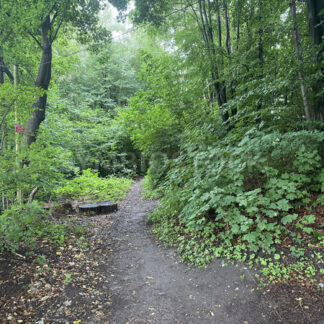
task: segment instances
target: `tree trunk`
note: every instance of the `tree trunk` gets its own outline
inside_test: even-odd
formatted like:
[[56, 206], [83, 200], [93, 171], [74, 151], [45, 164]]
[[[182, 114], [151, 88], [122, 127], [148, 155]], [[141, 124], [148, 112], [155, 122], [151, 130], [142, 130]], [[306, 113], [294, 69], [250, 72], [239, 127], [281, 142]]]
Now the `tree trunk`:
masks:
[[263, 14], [263, 4], [261, 0], [259, 3], [259, 17], [260, 28], [258, 32], [259, 36], [258, 43], [258, 55], [261, 67], [261, 70], [264, 62], [263, 47], [263, 29], [261, 25], [262, 24]]
[[226, 47], [228, 56], [232, 55], [231, 54], [231, 42], [230, 25], [229, 16], [228, 11], [227, 0], [223, 0], [224, 11], [226, 26]]
[[[228, 6], [228, 0], [223, 0], [224, 12], [226, 28], [226, 47], [227, 53], [229, 60], [232, 53], [231, 39], [230, 22]], [[230, 81], [228, 86], [229, 90], [229, 95], [231, 99], [233, 99], [235, 95], [235, 90], [233, 84], [234, 84], [233, 77], [232, 81]], [[237, 108], [232, 108], [231, 111], [231, 115], [233, 116], [237, 114]], [[238, 43], [239, 33], [239, 23], [237, 27], [238, 28], [237, 33], [237, 41]]]
[[[263, 77], [264, 54], [263, 41], [263, 30], [262, 26], [263, 14], [263, 2], [259, 0], [258, 17], [260, 27], [258, 31], [258, 56], [260, 65], [259, 78], [261, 81]], [[262, 99], [260, 96], [257, 101], [257, 106], [256, 108], [259, 112], [262, 108]], [[259, 124], [261, 123], [261, 117], [260, 113], [258, 113], [256, 119], [256, 123]]]
[[[217, 16], [217, 20], [218, 40], [218, 45], [221, 50], [222, 48], [222, 29], [221, 24], [220, 7], [219, 2], [220, 1], [216, 0]], [[221, 104], [219, 105], [221, 110], [221, 106], [227, 102], [226, 86], [224, 81], [220, 82], [219, 83], [219, 88], [220, 86], [219, 95], [220, 99], [219, 100]], [[222, 118], [224, 122], [227, 122], [229, 118], [229, 114], [228, 111], [223, 111], [222, 114]], [[223, 61], [223, 54], [221, 54], [221, 69], [223, 69], [224, 62]], [[220, 74], [223, 75], [223, 73]]]
[[[44, 90], [47, 91], [50, 83], [51, 78], [52, 64], [52, 42], [49, 36], [49, 32], [51, 28], [51, 23], [48, 15], [42, 25], [42, 56], [37, 78], [35, 84], [35, 86]], [[34, 105], [35, 109], [33, 113], [32, 117], [28, 122], [26, 129], [27, 145], [31, 145], [36, 139], [37, 132], [39, 128], [41, 123], [45, 118], [45, 114], [47, 99], [47, 94], [45, 93], [37, 98]]]
[[[314, 50], [314, 64], [318, 65], [322, 63], [323, 58], [324, 46], [320, 47], [324, 39], [324, 0], [307, 0], [308, 17], [310, 34], [312, 41], [315, 46], [319, 46], [319, 49]], [[324, 87], [324, 69], [322, 66], [321, 71], [322, 78], [313, 86], [313, 92], [315, 96], [314, 104], [313, 119], [317, 121], [324, 121], [324, 95], [317, 96], [317, 93], [321, 92]]]
[[0, 50], [0, 84], [3, 84], [4, 82], [4, 76], [3, 63], [4, 65], [3, 57], [1, 53], [1, 48]]
[[237, 14], [237, 18], [236, 35], [236, 49], [238, 52], [239, 47], [240, 33], [241, 14], [241, 1], [238, 2]]
[[205, 0], [198, 0], [199, 8], [199, 12], [201, 23], [201, 29], [204, 41], [206, 44], [208, 52], [210, 58], [211, 68], [211, 75], [212, 81], [215, 91], [211, 91], [211, 101], [214, 101], [215, 96], [220, 107], [223, 102], [222, 102], [220, 94], [221, 89], [220, 84], [218, 81], [219, 76], [218, 71], [216, 64], [216, 52], [215, 48], [214, 39], [213, 27], [211, 23], [211, 16], [209, 11], [210, 9], [210, 3], [208, 3], [208, 15], [207, 13], [206, 4]]
[[323, 40], [324, 32], [324, 22], [323, 24], [324, 16], [324, 0], [307, 0], [308, 16], [310, 34], [312, 38], [314, 44], [319, 45], [320, 45]]
[[[226, 87], [224, 83], [219, 81], [219, 70], [216, 61], [217, 55], [215, 46], [213, 25], [212, 22], [212, 15], [211, 11], [212, 7], [212, 4], [210, 0], [198, 0], [199, 10], [199, 18], [197, 13], [193, 9], [197, 22], [201, 32], [208, 51], [211, 67], [211, 83], [214, 89], [210, 89], [211, 102], [215, 101], [216, 98], [220, 111], [223, 104], [226, 103]], [[221, 30], [219, 9], [217, 0], [218, 16], [218, 22], [219, 24], [218, 29], [218, 42], [221, 42]], [[222, 118], [225, 123], [229, 117], [227, 111], [222, 112]]]
[[[303, 58], [300, 39], [300, 34], [296, 21], [296, 0], [290, 0], [290, 10], [292, 18], [293, 26], [293, 38], [297, 59], [298, 64], [301, 65], [303, 64]], [[308, 89], [305, 83], [305, 76], [303, 71], [299, 69], [298, 76], [300, 81], [301, 87], [301, 93], [304, 106], [305, 116], [307, 120], [311, 120], [313, 119], [312, 108], [310, 104], [309, 99]]]
[[217, 21], [218, 37], [218, 44], [221, 49], [222, 47], [222, 29], [221, 25], [220, 10], [219, 2], [220, 1], [216, 0], [217, 14]]
[[4, 77], [6, 73], [9, 79], [12, 84], [14, 82], [14, 78], [12, 74], [5, 64], [4, 60], [2, 47], [0, 45], [0, 84], [3, 84], [4, 82]]
[[[4, 77], [5, 73], [7, 74], [12, 84], [13, 82], [13, 76], [9, 70], [6, 66], [4, 62], [3, 53], [2, 47], [0, 45], [0, 86], [2, 83], [3, 85], [5, 80]], [[0, 124], [0, 128], [2, 132], [0, 140], [0, 151], [6, 146], [5, 143], [6, 138], [7, 134], [7, 130], [6, 117], [9, 112], [10, 108], [9, 106], [9, 108], [5, 114], [1, 117], [2, 119]]]
[[[15, 144], [16, 160], [15, 158], [16, 171], [17, 175], [19, 175], [19, 171], [22, 166], [19, 160], [20, 147], [19, 138], [19, 133], [15, 132]], [[17, 193], [16, 191], [17, 202], [22, 205], [23, 199], [23, 195], [21, 187], [21, 183], [17, 180]], [[19, 76], [18, 65], [15, 64], [13, 68], [14, 80], [14, 87], [17, 88], [19, 81]], [[17, 106], [15, 103], [15, 109], [14, 113], [15, 117], [15, 124], [18, 124], [18, 117]], [[16, 178], [19, 179], [19, 177]]]

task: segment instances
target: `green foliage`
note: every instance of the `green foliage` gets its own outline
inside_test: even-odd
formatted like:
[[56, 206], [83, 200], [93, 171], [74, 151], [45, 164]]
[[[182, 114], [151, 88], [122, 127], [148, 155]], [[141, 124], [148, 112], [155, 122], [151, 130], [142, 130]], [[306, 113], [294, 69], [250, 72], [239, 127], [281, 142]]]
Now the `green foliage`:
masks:
[[[116, 175], [131, 177], [141, 173], [140, 154], [135, 148], [128, 135], [121, 126], [113, 121], [109, 115], [101, 109], [93, 110], [87, 107], [79, 107], [78, 109], [65, 106], [65, 104], [57, 104], [50, 108], [48, 117], [44, 124], [44, 133], [48, 140], [52, 142], [54, 147], [62, 151], [65, 155], [69, 155], [68, 163], [62, 171], [66, 177], [70, 177], [82, 170], [90, 168], [98, 172], [101, 177]], [[57, 118], [56, 113], [60, 111], [60, 119]]]
[[[136, 75], [137, 68], [136, 45], [129, 46], [120, 42], [110, 43], [110, 33], [101, 27], [108, 24], [102, 19], [99, 25], [100, 14], [105, 6], [99, 0], [79, 1], [62, 1], [24, 1], [1, 3], [0, 8], [0, 74], [0, 116], [0, 173], [1, 195], [0, 208], [4, 215], [3, 222], [10, 230], [2, 244], [13, 251], [23, 245], [30, 245], [42, 235], [51, 237], [52, 241], [61, 244], [66, 239], [60, 233], [60, 226], [47, 222], [47, 229], [43, 229], [41, 221], [38, 229], [35, 218], [27, 230], [18, 221], [18, 214], [30, 208], [23, 204], [34, 188], [38, 188], [37, 198], [46, 202], [59, 192], [76, 197], [83, 195], [95, 199], [121, 199], [131, 184], [131, 180], [114, 178], [100, 179], [96, 173], [90, 174], [89, 167], [103, 177], [117, 175], [130, 177], [141, 173], [140, 152], [135, 149], [126, 130], [117, 123], [112, 123], [115, 112], [128, 104], [129, 100], [142, 86]], [[46, 93], [49, 99], [46, 109], [46, 118], [37, 133], [37, 141], [30, 146], [26, 147], [26, 134], [15, 134], [14, 125], [18, 123], [25, 127], [33, 112], [36, 99], [45, 95], [45, 90], [36, 89], [34, 85], [41, 57], [40, 49], [43, 39], [40, 33], [48, 17], [50, 20], [48, 36], [50, 44], [53, 54], [52, 83]], [[2, 78], [5, 66], [9, 74], [13, 64], [18, 65], [18, 77], [15, 85], [9, 83], [9, 77]], [[86, 170], [82, 177], [69, 181], [82, 171]], [[45, 217], [40, 209], [40, 220]], [[39, 235], [32, 235], [34, 230], [39, 231]], [[36, 215], [39, 211], [33, 210], [31, 214]], [[87, 49], [84, 44], [91, 45]], [[6, 65], [2, 66], [2, 58]], [[58, 31], [64, 29], [64, 34]], [[14, 208], [18, 208], [15, 215]], [[84, 185], [83, 189], [77, 186]]]
[[43, 209], [42, 205], [36, 201], [32, 202], [34, 203], [22, 205], [14, 205], [9, 209], [5, 210], [0, 217], [0, 250], [8, 250], [12, 252], [24, 247], [31, 248], [35, 248], [37, 240], [44, 239], [56, 244], [63, 244], [66, 238], [66, 231], [64, 225], [55, 225], [49, 221], [49, 213]]
[[[43, 199], [47, 199], [51, 196], [51, 192], [63, 181], [63, 173], [73, 172], [73, 170], [69, 162], [70, 154], [60, 148], [51, 146], [47, 144], [47, 139], [44, 133], [40, 132], [37, 142], [33, 143], [29, 148], [22, 146], [19, 152], [16, 152], [14, 147], [6, 147], [0, 154], [0, 180], [2, 184], [2, 192], [8, 200], [13, 201], [15, 198], [17, 187], [21, 189], [23, 197], [27, 197], [35, 187], [38, 187], [38, 198]], [[18, 134], [19, 144], [24, 138], [22, 134]], [[25, 164], [23, 161], [29, 161]]]
[[120, 118], [127, 122], [126, 126], [132, 135], [132, 139], [136, 141], [137, 146], [147, 155], [157, 152], [166, 152], [168, 153], [174, 151], [176, 143], [169, 141], [170, 138], [174, 138], [177, 130], [177, 122], [168, 107], [158, 103], [154, 104], [149, 96], [145, 93], [140, 93], [135, 97], [131, 99], [130, 108], [121, 112]]
[[67, 183], [64, 187], [58, 188], [55, 192], [57, 196], [68, 196], [72, 198], [78, 198], [85, 197], [92, 200], [99, 200], [108, 199], [114, 201], [122, 199], [126, 194], [132, 184], [132, 180], [125, 178], [113, 178], [113, 177], [105, 179], [103, 178], [99, 178], [97, 173], [94, 173], [89, 169], [84, 170], [82, 175], [73, 179], [73, 180], [67, 182]]
[[152, 181], [149, 176], [146, 176], [143, 182], [142, 183], [142, 196], [144, 199], [151, 200], [162, 198], [163, 192], [161, 184], [158, 188], [154, 188]]
[[[316, 272], [311, 260], [307, 256], [307, 244], [317, 247], [323, 242], [322, 230], [317, 227], [316, 208], [324, 204], [324, 161], [323, 109], [323, 75], [320, 62], [321, 45], [313, 46], [308, 30], [309, 24], [305, 1], [298, 2], [296, 22], [287, 13], [287, 3], [280, 1], [185, 1], [135, 0], [136, 7], [130, 15], [134, 23], [149, 23], [144, 27], [150, 37], [144, 36], [142, 28], [132, 34], [133, 41], [121, 35], [121, 40], [108, 44], [110, 34], [97, 25], [101, 15], [101, 26], [106, 26], [111, 17], [107, 11], [98, 16], [102, 4], [99, 0], [79, 1], [9, 1], [0, 5], [0, 55], [9, 65], [20, 63], [20, 85], [13, 87], [6, 78], [0, 86], [0, 112], [4, 117], [1, 127], [0, 172], [3, 209], [13, 206], [5, 211], [1, 220], [9, 230], [2, 230], [6, 247], [15, 250], [24, 239], [23, 233], [27, 232], [26, 243], [33, 240], [33, 231], [38, 225], [33, 217], [18, 219], [18, 214], [43, 214], [38, 210], [29, 211], [30, 205], [16, 206], [17, 194], [22, 191], [24, 199], [37, 185], [40, 198], [45, 200], [53, 195], [115, 200], [123, 197], [131, 184], [130, 180], [110, 176], [130, 177], [143, 174], [147, 169], [142, 162], [142, 154], [150, 163], [143, 186], [143, 196], [150, 199], [164, 196], [159, 207], [150, 217], [155, 224], [154, 231], [165, 243], [177, 246], [185, 261], [203, 266], [213, 258], [222, 256], [260, 266], [262, 274], [271, 279], [287, 280], [292, 272], [312, 277]], [[46, 119], [37, 135], [37, 141], [29, 148], [25, 148], [23, 135], [14, 134], [14, 124], [18, 122], [25, 126], [33, 108], [31, 103], [45, 92], [33, 88], [39, 60], [40, 27], [49, 15], [52, 19], [48, 37], [53, 45], [53, 74]], [[51, 236], [59, 243], [64, 239], [56, 225], [46, 224]], [[318, 114], [305, 123], [305, 109], [307, 102], [318, 109]], [[288, 250], [295, 262], [287, 265], [286, 254], [277, 247], [284, 249], [283, 239], [291, 241]], [[124, 16], [129, 0], [111, 0]], [[300, 50], [294, 47], [296, 26], [300, 35]], [[124, 33], [124, 27], [109, 26], [118, 31]], [[81, 45], [92, 40], [88, 49]], [[59, 27], [66, 32], [56, 35]], [[80, 246], [87, 248], [80, 238]]]
[[245, 259], [244, 255], [259, 252], [274, 256], [274, 260], [280, 260], [280, 255], [276, 252], [276, 246], [280, 245], [283, 236], [294, 238], [294, 233], [301, 229], [310, 236], [313, 232], [312, 224], [316, 221], [314, 215], [306, 215], [301, 219], [295, 211], [300, 206], [310, 202], [310, 184], [320, 193], [322, 184], [319, 176], [323, 171], [320, 152], [324, 142], [324, 133], [306, 131], [282, 134], [278, 133], [267, 134], [251, 130], [238, 144], [230, 144], [228, 137], [216, 145], [200, 147], [191, 142], [185, 145], [182, 153], [169, 173], [166, 193], [158, 208], [150, 217], [155, 224], [154, 232], [165, 242], [177, 245], [185, 260], [202, 265], [214, 255]]
[[9, 41], [14, 41], [14, 37], [27, 37], [28, 33], [32, 33], [35, 37], [39, 36], [41, 29], [39, 27], [44, 21], [48, 15], [56, 19], [51, 19], [50, 38], [54, 40], [56, 36], [56, 31], [63, 27], [71, 30], [75, 33], [79, 40], [85, 43], [91, 40], [96, 44], [100, 43], [98, 38], [101, 37], [101, 42], [109, 38], [98, 25], [98, 13], [103, 6], [98, 0], [82, 1], [66, 1], [64, 0], [59, 3], [51, 0], [47, 1], [40, 0], [36, 1], [28, 1], [6, 1], [6, 3], [2, 3], [0, 14], [2, 24], [7, 24], [7, 28], [3, 28], [6, 32], [2, 35], [0, 42]]
[[[139, 150], [135, 149], [127, 129], [121, 124], [114, 121], [113, 117], [119, 110], [123, 110], [137, 90], [141, 89], [141, 83], [138, 79], [136, 73], [137, 65], [136, 50], [121, 43], [106, 44], [99, 53], [93, 53], [84, 58], [82, 54], [77, 57], [69, 64], [60, 57], [54, 59], [54, 70], [62, 73], [61, 68], [62, 64], [68, 65], [69, 71], [59, 78], [51, 91], [50, 104], [44, 125], [46, 129], [47, 138], [57, 147], [71, 153], [70, 165], [76, 169], [71, 174], [90, 168], [98, 172], [101, 177], [116, 175], [131, 177], [142, 173], [141, 166], [141, 159]], [[79, 45], [68, 44], [71, 51], [82, 50]], [[61, 45], [60, 51], [67, 51], [66, 46]]]
[[137, 76], [137, 61], [134, 53], [128, 48], [122, 44], [116, 43], [114, 44], [108, 44], [103, 47], [99, 53], [93, 53], [85, 60], [80, 57], [71, 65], [69, 65], [70, 73], [60, 78], [57, 82], [60, 99], [67, 106], [71, 105], [74, 108], [90, 107], [92, 110], [101, 109], [106, 112], [107, 117], [112, 115], [116, 108], [127, 106], [130, 99], [139, 89], [140, 91], [142, 85]]
[[73, 274], [71, 273], [66, 273], [65, 275], [64, 284], [69, 284], [73, 282], [73, 277], [72, 279]]
[[44, 266], [45, 265], [47, 261], [46, 262], [46, 257], [47, 256], [41, 255], [39, 256], [38, 256], [36, 260], [37, 262], [40, 266]]

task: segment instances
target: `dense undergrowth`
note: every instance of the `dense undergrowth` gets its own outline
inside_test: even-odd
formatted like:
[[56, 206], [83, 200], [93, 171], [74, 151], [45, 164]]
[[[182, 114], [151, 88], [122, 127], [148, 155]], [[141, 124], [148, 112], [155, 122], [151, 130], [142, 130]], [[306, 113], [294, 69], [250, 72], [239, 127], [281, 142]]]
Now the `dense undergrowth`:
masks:
[[22, 205], [14, 205], [10, 208], [4, 211], [0, 217], [0, 251], [6, 250], [10, 252], [14, 252], [20, 249], [31, 250], [36, 248], [39, 241], [47, 241], [56, 245], [63, 245], [68, 234], [68, 229], [65, 225], [55, 224], [51, 219], [51, 215], [49, 211], [44, 210], [43, 204], [34, 201], [33, 203]]
[[[6, 250], [10, 252], [14, 252], [18, 250], [32, 250], [36, 249], [46, 241], [57, 246], [64, 245], [68, 238], [73, 234], [82, 235], [87, 229], [72, 225], [64, 225], [64, 215], [59, 215], [59, 219], [55, 218], [52, 210], [44, 210], [44, 202], [33, 201], [32, 203], [16, 204], [5, 210], [0, 216], [0, 251]], [[53, 194], [57, 201], [64, 196], [64, 200], [73, 199], [82, 201], [84, 200], [89, 201], [106, 200], [115, 201], [123, 199], [132, 184], [132, 180], [125, 178], [99, 178], [97, 173], [95, 173], [90, 170], [85, 170], [82, 175], [75, 178], [69, 181], [65, 181], [65, 185], [57, 188]], [[59, 207], [59, 202], [55, 203]]]
[[89, 168], [88, 170], [84, 170], [82, 175], [71, 180], [66, 182], [65, 186], [60, 187], [55, 191], [55, 195], [59, 197], [64, 196], [68, 196], [73, 199], [84, 198], [94, 201], [105, 200], [105, 199], [113, 201], [122, 200], [120, 199], [124, 198], [132, 183], [131, 179], [120, 177], [100, 178], [97, 173], [92, 172]]
[[167, 244], [177, 246], [184, 260], [197, 265], [203, 266], [215, 257], [223, 257], [247, 262], [250, 266], [260, 265], [263, 273], [270, 280], [306, 277], [312, 279], [319, 275], [323, 244], [324, 174], [323, 161], [324, 133], [317, 131], [309, 131], [289, 132], [282, 134], [275, 132], [268, 134], [251, 129], [239, 142], [229, 142], [228, 138], [216, 144], [200, 145], [199, 141], [184, 146], [180, 156], [175, 161], [166, 181], [163, 185], [164, 195], [159, 207], [149, 218], [154, 224], [154, 231], [160, 239]]

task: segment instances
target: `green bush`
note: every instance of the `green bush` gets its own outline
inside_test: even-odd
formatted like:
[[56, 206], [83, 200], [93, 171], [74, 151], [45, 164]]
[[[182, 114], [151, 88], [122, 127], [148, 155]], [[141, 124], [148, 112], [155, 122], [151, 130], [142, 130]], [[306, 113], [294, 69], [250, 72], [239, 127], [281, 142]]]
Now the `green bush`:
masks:
[[[156, 225], [154, 230], [163, 241], [178, 245], [185, 258], [196, 263], [203, 258], [208, 259], [211, 254], [222, 252], [227, 253], [236, 246], [254, 253], [260, 251], [270, 254], [275, 252], [275, 244], [280, 243], [283, 235], [291, 235], [288, 225], [301, 229], [308, 235], [311, 231], [304, 222], [297, 219], [297, 208], [310, 202], [311, 193], [323, 193], [323, 169], [322, 150], [324, 142], [324, 134], [320, 132], [301, 131], [282, 134], [278, 133], [266, 134], [252, 129], [238, 144], [229, 143], [228, 138], [214, 145], [204, 147], [191, 143], [185, 147], [182, 154], [177, 160], [176, 165], [169, 173], [169, 187], [159, 207], [150, 217]], [[315, 222], [310, 216], [308, 220]]]
[[1, 216], [0, 214], [0, 250], [7, 250], [13, 252], [23, 247], [31, 248], [35, 247], [35, 243], [40, 239], [44, 239], [56, 244], [64, 244], [66, 233], [64, 226], [51, 223], [49, 220], [50, 215], [48, 211], [45, 211], [42, 205], [36, 201], [32, 202], [34, 203], [21, 205], [14, 205], [9, 209], [5, 210]]
[[146, 176], [142, 184], [142, 196], [144, 199], [151, 200], [157, 199], [162, 197], [163, 193], [163, 188], [161, 185], [157, 188], [153, 185], [152, 181], [149, 176]]
[[89, 169], [84, 170], [82, 175], [73, 179], [73, 180], [67, 182], [65, 186], [60, 188], [56, 190], [55, 194], [58, 196], [68, 196], [72, 198], [76, 198], [85, 197], [90, 199], [94, 201], [99, 200], [108, 199], [114, 201], [124, 198], [132, 183], [132, 180], [125, 178], [99, 178], [98, 174], [93, 172]]
[[[36, 186], [39, 189], [37, 193], [37, 198], [44, 201], [50, 198], [52, 191], [63, 181], [64, 177], [63, 172], [69, 169], [68, 160], [70, 156], [60, 148], [56, 148], [50, 145], [46, 144], [42, 134], [40, 134], [38, 140], [29, 147], [21, 147], [18, 157], [13, 146], [1, 152], [0, 161], [0, 180], [2, 192], [10, 203], [14, 202], [17, 196], [17, 187], [21, 190], [25, 200]], [[17, 167], [17, 159], [19, 162], [19, 167]]]

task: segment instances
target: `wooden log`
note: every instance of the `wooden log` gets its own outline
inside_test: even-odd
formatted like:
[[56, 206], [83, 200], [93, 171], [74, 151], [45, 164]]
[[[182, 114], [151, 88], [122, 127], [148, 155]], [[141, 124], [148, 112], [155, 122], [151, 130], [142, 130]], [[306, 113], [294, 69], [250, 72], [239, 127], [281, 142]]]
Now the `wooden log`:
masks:
[[113, 203], [108, 201], [101, 201], [103, 202], [93, 203], [88, 203], [79, 205], [78, 208], [81, 213], [88, 213], [101, 214], [105, 214], [112, 213], [118, 210], [118, 206], [117, 203]]
[[105, 214], [112, 213], [118, 210], [118, 208], [117, 203], [113, 203], [108, 201], [103, 201], [99, 203], [98, 204], [100, 208], [100, 212], [101, 214]]
[[92, 213], [99, 214], [100, 212], [100, 206], [98, 204], [94, 203], [88, 203], [86, 204], [82, 204], [78, 206], [79, 211], [82, 213]]

